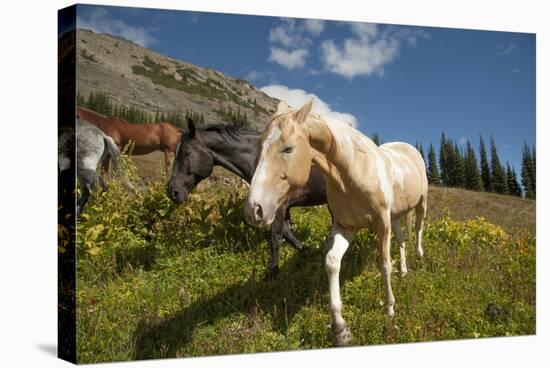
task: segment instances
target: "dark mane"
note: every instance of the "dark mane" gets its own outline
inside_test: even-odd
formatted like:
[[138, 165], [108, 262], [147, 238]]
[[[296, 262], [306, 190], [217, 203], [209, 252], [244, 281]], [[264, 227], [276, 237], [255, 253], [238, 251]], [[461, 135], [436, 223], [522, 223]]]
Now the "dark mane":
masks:
[[229, 138], [235, 141], [240, 142], [246, 140], [255, 139], [259, 137], [260, 133], [249, 128], [241, 127], [233, 125], [228, 125], [221, 123], [213, 124], [197, 129], [197, 131], [216, 133], [225, 138]]
[[[260, 133], [256, 131], [249, 128], [232, 125], [221, 123], [215, 123], [205, 126], [196, 128], [196, 133], [205, 133], [216, 134], [225, 140], [231, 140], [237, 143], [241, 143], [245, 141], [249, 142], [252, 140], [256, 140], [260, 137]], [[186, 131], [181, 137], [181, 142], [188, 140], [192, 137], [189, 131]]]
[[215, 124], [211, 124], [203, 128], [204, 131], [210, 131], [225, 132], [229, 134], [250, 135], [258, 135], [258, 132], [249, 128], [234, 125], [230, 125], [222, 123], [217, 123]]

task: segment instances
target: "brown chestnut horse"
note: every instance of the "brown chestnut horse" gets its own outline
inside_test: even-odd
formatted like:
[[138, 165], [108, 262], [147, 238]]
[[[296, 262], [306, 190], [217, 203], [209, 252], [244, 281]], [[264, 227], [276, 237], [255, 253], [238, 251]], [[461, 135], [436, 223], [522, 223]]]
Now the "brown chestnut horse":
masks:
[[[133, 124], [119, 118], [109, 117], [81, 107], [77, 107], [77, 117], [85, 120], [100, 128], [106, 134], [111, 137], [120, 149], [123, 149], [131, 140], [134, 145], [132, 152], [133, 155], [144, 155], [159, 150], [163, 151], [165, 155], [165, 166], [167, 175], [170, 170], [172, 156], [175, 151], [177, 146], [181, 139], [182, 130], [167, 122], [163, 122], [151, 124]], [[108, 163], [106, 163], [103, 168], [108, 170]]]

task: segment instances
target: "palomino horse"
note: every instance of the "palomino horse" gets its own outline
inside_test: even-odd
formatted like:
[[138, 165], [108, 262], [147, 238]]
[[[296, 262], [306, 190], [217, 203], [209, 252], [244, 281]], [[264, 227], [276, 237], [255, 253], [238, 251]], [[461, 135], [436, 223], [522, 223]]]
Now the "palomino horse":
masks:
[[[116, 169], [118, 165], [118, 160], [120, 153], [112, 138], [108, 136], [95, 126], [81, 119], [77, 119], [76, 126], [76, 166], [77, 176], [81, 186], [82, 194], [77, 203], [77, 217], [81, 214], [83, 209], [89, 198], [91, 191], [95, 188], [97, 179], [97, 170], [99, 163], [108, 160], [113, 161], [113, 168]], [[74, 147], [74, 130], [70, 128], [63, 128], [59, 133], [59, 147], [58, 156], [59, 172], [61, 173], [69, 168], [75, 152], [71, 152], [71, 147]], [[102, 186], [105, 187], [105, 183], [101, 181]]]
[[113, 139], [120, 149], [124, 148], [131, 140], [134, 144], [132, 152], [133, 155], [142, 155], [150, 153], [157, 150], [163, 151], [165, 155], [165, 167], [167, 175], [171, 164], [171, 158], [181, 138], [182, 130], [167, 122], [148, 124], [134, 124], [118, 118], [109, 117], [81, 107], [77, 107], [77, 116], [97, 126], [106, 134], [113, 138]]
[[426, 213], [428, 185], [424, 161], [418, 151], [409, 144], [397, 142], [377, 146], [369, 139], [353, 128], [345, 124], [330, 122], [310, 113], [314, 101], [310, 101], [297, 111], [291, 109], [282, 101], [260, 141], [261, 151], [258, 164], [252, 180], [250, 193], [245, 206], [245, 213], [248, 221], [256, 226], [268, 225], [273, 221], [277, 208], [289, 194], [306, 184], [313, 163], [321, 169], [327, 181], [327, 195], [328, 205], [333, 217], [333, 223], [327, 243], [325, 266], [329, 282], [330, 306], [332, 317], [332, 343], [337, 346], [349, 343], [350, 333], [341, 313], [342, 305], [340, 297], [339, 274], [342, 258], [357, 231], [363, 228], [371, 228], [378, 236], [378, 263], [382, 275], [387, 313], [393, 317], [395, 300], [391, 286], [390, 244], [392, 227], [400, 247], [402, 271], [406, 271], [404, 239], [399, 220], [415, 208], [416, 214], [416, 250], [419, 257], [423, 254], [421, 243], [424, 217]]
[[[187, 200], [190, 192], [203, 180], [211, 175], [214, 166], [222, 166], [250, 183], [258, 156], [258, 141], [260, 137], [258, 133], [246, 131], [235, 127], [219, 125], [197, 130], [192, 120], [188, 119], [189, 133], [183, 135], [175, 154], [172, 170], [168, 185], [168, 195], [175, 203], [181, 203]], [[277, 275], [279, 268], [279, 248], [284, 238], [297, 249], [302, 249], [302, 244], [293, 235], [290, 228], [290, 208], [297, 206], [312, 206], [326, 203], [325, 181], [321, 172], [314, 168], [305, 187], [292, 193], [292, 195], [284, 199], [283, 204], [278, 208], [277, 213], [271, 227], [271, 261], [269, 269], [271, 275]]]

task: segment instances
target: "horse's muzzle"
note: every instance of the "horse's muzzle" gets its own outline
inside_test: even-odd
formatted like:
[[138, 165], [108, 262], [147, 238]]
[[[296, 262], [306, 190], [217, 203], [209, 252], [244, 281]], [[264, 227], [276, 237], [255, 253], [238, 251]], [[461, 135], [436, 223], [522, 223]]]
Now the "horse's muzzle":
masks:
[[244, 209], [245, 218], [249, 224], [258, 227], [265, 227], [270, 225], [272, 221], [272, 218], [267, 218], [263, 208], [261, 204], [256, 202], [252, 202], [247, 200]]
[[188, 200], [189, 194], [187, 190], [180, 191], [176, 190], [168, 190], [168, 195], [172, 201], [179, 204], [184, 202]]

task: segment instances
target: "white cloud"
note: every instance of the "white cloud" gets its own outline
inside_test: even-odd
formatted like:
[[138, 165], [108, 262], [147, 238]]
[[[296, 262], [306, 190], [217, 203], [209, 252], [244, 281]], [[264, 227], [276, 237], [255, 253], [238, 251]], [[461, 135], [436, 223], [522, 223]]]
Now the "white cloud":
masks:
[[191, 12], [189, 18], [192, 24], [193, 23], [198, 23], [199, 20], [201, 16], [201, 13], [197, 12]]
[[324, 118], [330, 121], [348, 124], [356, 128], [358, 124], [356, 117], [351, 114], [332, 110], [329, 104], [325, 102], [313, 93], [309, 93], [300, 89], [291, 89], [283, 85], [270, 85], [261, 88], [261, 91], [274, 98], [286, 101], [291, 106], [298, 109], [313, 98], [315, 99], [313, 108], [313, 112], [320, 114]]
[[311, 37], [317, 37], [322, 33], [325, 27], [325, 22], [321, 20], [310, 19], [301, 21], [289, 18], [282, 18], [280, 24], [276, 27], [271, 29], [269, 35], [269, 41], [271, 45], [270, 55], [268, 61], [276, 62], [290, 70], [297, 68], [304, 68], [306, 59], [309, 54], [308, 48], [314, 43]]
[[431, 36], [428, 32], [421, 28], [401, 27], [391, 26], [387, 26], [383, 36], [393, 37], [401, 42], [406, 42], [407, 45], [411, 47], [416, 47], [419, 39], [431, 39]]
[[290, 70], [304, 67], [306, 58], [309, 52], [305, 49], [297, 49], [292, 51], [288, 51], [277, 47], [271, 47], [271, 53], [268, 60], [279, 64]]
[[295, 19], [283, 18], [281, 25], [270, 30], [269, 39], [270, 43], [279, 44], [287, 48], [291, 48], [301, 46], [307, 41], [303, 36], [302, 38], [301, 32], [297, 28]]
[[107, 33], [112, 35], [119, 36], [132, 41], [140, 45], [145, 47], [156, 41], [145, 28], [132, 26], [125, 23], [124, 21], [117, 19], [111, 17], [106, 9], [99, 7], [92, 9], [86, 16], [77, 16], [77, 27], [91, 30], [97, 33]]
[[388, 26], [381, 31], [376, 24], [368, 23], [352, 23], [350, 27], [353, 37], [345, 39], [340, 46], [331, 39], [324, 41], [321, 45], [321, 58], [325, 68], [331, 72], [352, 79], [357, 76], [383, 75], [385, 66], [395, 60], [398, 56], [403, 43], [405, 42], [410, 46], [415, 47], [419, 38], [429, 38], [429, 34], [422, 30], [412, 30], [408, 28], [400, 28]]
[[353, 33], [358, 37], [363, 40], [369, 40], [375, 37], [378, 33], [378, 28], [376, 24], [372, 23], [363, 23], [353, 22], [350, 26], [352, 33]]
[[364, 75], [369, 76], [373, 74], [383, 75], [384, 71], [384, 66], [394, 60], [398, 53], [399, 49], [398, 44], [384, 40], [372, 42], [355, 39], [346, 39], [342, 47], [340, 47], [331, 40], [324, 41], [321, 46], [323, 62], [326, 68], [333, 73], [341, 75], [347, 78], [351, 79], [359, 75]]
[[497, 55], [500, 56], [507, 55], [517, 51], [517, 47], [515, 43], [512, 40], [510, 43], [506, 44], [498, 44], [497, 47]]
[[269, 41], [273, 44], [278, 44], [281, 46], [288, 48], [295, 48], [308, 46], [312, 44], [312, 40], [307, 35], [318, 37], [323, 31], [325, 27], [325, 21], [313, 19], [309, 19], [302, 21], [289, 18], [282, 18], [280, 25], [270, 30], [269, 37]]
[[323, 31], [325, 27], [325, 21], [321, 20], [313, 19], [308, 19], [304, 21], [303, 26], [305, 30], [309, 33], [314, 36], [319, 36]]

